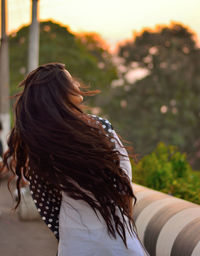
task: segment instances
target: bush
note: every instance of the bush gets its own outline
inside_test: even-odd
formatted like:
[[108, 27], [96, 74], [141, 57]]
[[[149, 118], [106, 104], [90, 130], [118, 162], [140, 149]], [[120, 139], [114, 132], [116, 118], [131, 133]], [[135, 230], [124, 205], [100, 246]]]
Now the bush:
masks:
[[195, 203], [200, 204], [200, 173], [193, 171], [187, 160], [185, 153], [179, 152], [177, 147], [172, 145], [167, 146], [162, 142], [157, 145], [155, 150], [150, 154], [144, 157], [137, 163], [132, 163], [133, 171], [134, 182], [163, 192]]

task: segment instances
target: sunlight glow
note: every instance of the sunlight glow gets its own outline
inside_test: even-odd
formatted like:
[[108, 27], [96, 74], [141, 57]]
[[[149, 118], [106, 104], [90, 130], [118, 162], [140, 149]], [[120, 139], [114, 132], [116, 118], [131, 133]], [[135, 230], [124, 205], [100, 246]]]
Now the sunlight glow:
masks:
[[162, 107], [161, 105], [160, 112], [163, 114], [167, 113], [168, 109], [169, 108], [165, 105], [163, 105]]
[[[180, 22], [187, 26], [188, 26], [200, 36], [200, 15], [199, 17], [200, 4], [200, 0], [167, 0], [169, 1], [154, 0], [150, 1], [146, 0], [135, 1], [131, 0], [104, 0], [100, 1], [90, 0], [86, 0], [82, 1], [78, 0], [58, 0], [54, 1], [46, 0], [39, 0], [39, 14], [40, 20], [47, 20], [52, 19], [57, 22], [69, 26], [73, 32], [81, 32], [85, 31], [90, 32], [98, 32], [109, 44], [114, 45], [120, 41], [122, 41], [133, 37], [133, 32], [140, 31], [146, 27], [154, 28], [158, 24], [162, 24], [169, 25], [171, 21]], [[24, 24], [29, 24], [31, 19], [30, 10], [31, 4], [31, 0], [8, 0], [8, 31], [10, 32], [16, 30]]]

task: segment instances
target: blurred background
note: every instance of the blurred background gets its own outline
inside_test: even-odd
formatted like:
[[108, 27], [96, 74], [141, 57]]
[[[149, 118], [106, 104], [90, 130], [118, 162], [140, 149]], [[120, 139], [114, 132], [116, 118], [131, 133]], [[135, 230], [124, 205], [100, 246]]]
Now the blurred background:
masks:
[[[8, 95], [15, 95], [19, 90], [18, 85], [28, 72], [39, 65], [50, 62], [59, 62], [64, 63], [71, 74], [92, 89], [100, 89], [101, 93], [90, 99], [85, 99], [85, 103], [91, 107], [89, 112], [109, 119], [118, 133], [125, 139], [130, 141], [138, 158], [137, 162], [132, 161], [134, 182], [138, 183], [199, 204], [200, 200], [200, 66], [200, 18], [199, 14], [200, 4], [199, 0], [179, 0], [175, 1], [145, 0], [136, 1], [128, 0], [104, 0], [100, 1], [90, 0], [51, 0], [1, 0], [1, 35], [0, 68], [1, 79], [0, 84], [0, 102], [1, 138], [3, 150], [6, 151], [6, 138], [13, 121], [12, 107], [14, 103], [13, 99], [9, 100]], [[0, 237], [5, 236], [4, 240], [0, 241], [0, 247], [4, 245], [6, 251], [4, 255], [32, 255], [28, 253], [12, 254], [6, 243], [7, 239], [1, 226], [10, 222], [6, 214], [8, 213], [7, 196], [1, 193]], [[46, 228], [42, 226], [41, 236], [45, 239], [54, 239]], [[52, 251], [40, 255], [56, 255]], [[38, 248], [33, 246], [33, 256]], [[40, 235], [36, 239], [43, 241]], [[14, 222], [19, 223], [16, 216]], [[10, 230], [10, 234], [16, 231]]]

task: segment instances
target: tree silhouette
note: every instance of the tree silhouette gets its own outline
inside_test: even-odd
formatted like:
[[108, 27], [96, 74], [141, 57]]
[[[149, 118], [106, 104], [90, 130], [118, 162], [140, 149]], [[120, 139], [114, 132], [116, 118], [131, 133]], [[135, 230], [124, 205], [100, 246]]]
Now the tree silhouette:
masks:
[[[120, 45], [118, 55], [122, 60], [123, 65], [127, 68], [120, 74], [124, 79], [124, 85], [113, 89], [113, 98], [115, 98], [115, 102], [111, 108], [107, 106], [107, 110], [113, 119], [113, 121], [134, 144], [137, 152], [143, 155], [150, 153], [159, 141], [176, 145], [183, 151], [187, 152], [189, 158], [194, 167], [200, 168], [200, 135], [199, 131], [200, 123], [200, 49], [198, 48], [193, 35], [187, 28], [180, 24], [171, 24], [171, 26], [160, 26], [154, 31], [145, 29], [141, 34], [136, 34], [132, 40]], [[137, 74], [141, 69], [146, 70], [146, 76], [134, 82], [128, 81], [127, 74], [131, 72]], [[119, 125], [117, 120], [121, 120]]]

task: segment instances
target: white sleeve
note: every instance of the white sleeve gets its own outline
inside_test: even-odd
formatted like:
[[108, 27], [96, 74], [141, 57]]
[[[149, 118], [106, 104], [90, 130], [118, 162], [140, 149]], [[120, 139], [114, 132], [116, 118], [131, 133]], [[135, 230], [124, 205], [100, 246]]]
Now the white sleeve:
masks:
[[115, 139], [114, 138], [115, 148], [116, 149], [122, 154], [124, 155], [122, 157], [121, 155], [119, 156], [120, 160], [120, 166], [126, 173], [130, 179], [131, 182], [132, 180], [132, 169], [131, 164], [129, 159], [128, 154], [122, 143], [114, 130], [112, 130], [112, 134]]

